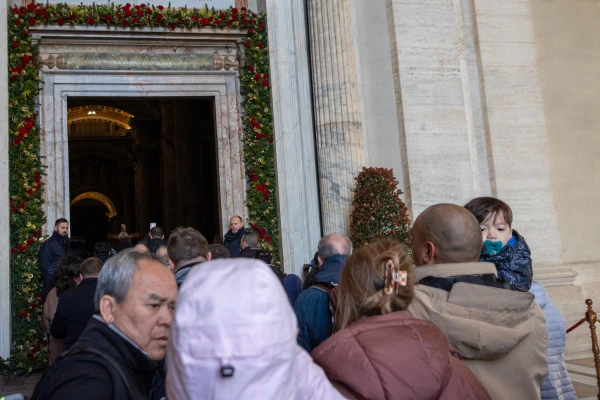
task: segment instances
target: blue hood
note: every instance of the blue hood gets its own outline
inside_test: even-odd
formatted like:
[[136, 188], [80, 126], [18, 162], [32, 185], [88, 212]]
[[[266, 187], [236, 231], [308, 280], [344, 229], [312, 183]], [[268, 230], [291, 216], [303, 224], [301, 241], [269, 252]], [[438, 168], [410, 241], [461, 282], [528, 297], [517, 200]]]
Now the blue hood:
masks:
[[315, 282], [318, 283], [335, 284], [335, 285], [339, 284], [339, 281], [342, 269], [346, 262], [347, 258], [341, 255], [335, 255], [327, 260], [321, 267], [319, 272], [315, 276]]

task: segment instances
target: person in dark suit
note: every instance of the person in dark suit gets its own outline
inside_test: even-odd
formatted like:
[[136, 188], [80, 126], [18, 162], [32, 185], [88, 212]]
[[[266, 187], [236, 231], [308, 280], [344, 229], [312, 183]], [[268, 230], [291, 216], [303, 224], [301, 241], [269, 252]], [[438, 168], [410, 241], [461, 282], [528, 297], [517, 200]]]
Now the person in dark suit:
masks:
[[91, 318], [95, 311], [94, 302], [94, 298], [99, 274], [102, 268], [102, 263], [97, 257], [92, 257], [83, 261], [80, 266], [81, 276], [81, 280], [78, 285], [64, 292], [59, 296], [57, 309], [51, 327], [51, 335], [57, 339], [65, 339], [65, 344], [64, 349], [67, 350], [76, 342]]
[[224, 240], [223, 244], [229, 252], [231, 258], [235, 258], [240, 257], [241, 245], [241, 241], [242, 237], [246, 232], [244, 227], [244, 223], [243, 219], [239, 216], [235, 216], [230, 219], [230, 229], [224, 236]]
[[53, 275], [57, 269], [63, 256], [65, 255], [68, 238], [68, 230], [69, 224], [67, 220], [63, 218], [61, 218], [55, 221], [54, 231], [51, 237], [42, 243], [39, 249], [39, 264], [43, 282], [43, 295], [45, 299], [52, 287], [51, 281]]

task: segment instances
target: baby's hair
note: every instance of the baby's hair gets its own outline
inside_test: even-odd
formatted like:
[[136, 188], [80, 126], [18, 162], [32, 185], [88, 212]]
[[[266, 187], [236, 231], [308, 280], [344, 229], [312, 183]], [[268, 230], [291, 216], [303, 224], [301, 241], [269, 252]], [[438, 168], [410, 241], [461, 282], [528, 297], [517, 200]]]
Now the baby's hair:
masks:
[[[387, 239], [382, 239], [356, 250], [347, 261], [341, 274], [338, 292], [338, 300], [335, 317], [335, 329], [339, 330], [364, 317], [379, 315], [407, 309], [414, 297], [414, 269], [411, 260], [404, 247], [398, 241]], [[406, 272], [406, 283], [395, 286], [391, 294], [386, 294], [385, 287], [386, 264], [390, 265], [390, 261], [397, 272]]]
[[512, 227], [513, 214], [511, 209], [508, 204], [496, 198], [490, 197], [478, 197], [468, 202], [464, 207], [474, 215], [479, 223], [481, 223], [487, 219], [492, 214], [494, 222], [500, 212], [502, 212], [506, 223], [508, 224], [509, 228]]

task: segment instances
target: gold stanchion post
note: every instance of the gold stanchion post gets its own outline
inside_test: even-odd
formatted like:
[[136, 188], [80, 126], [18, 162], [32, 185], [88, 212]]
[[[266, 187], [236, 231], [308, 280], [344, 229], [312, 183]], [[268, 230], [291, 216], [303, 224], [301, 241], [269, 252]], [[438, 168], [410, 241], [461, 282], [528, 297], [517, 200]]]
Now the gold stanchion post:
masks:
[[586, 319], [590, 326], [592, 343], [592, 349], [594, 356], [594, 360], [597, 378], [598, 392], [597, 396], [598, 400], [600, 400], [600, 351], [597, 338], [595, 324], [597, 320], [597, 315], [592, 309], [593, 300], [587, 298], [586, 302], [587, 306]]

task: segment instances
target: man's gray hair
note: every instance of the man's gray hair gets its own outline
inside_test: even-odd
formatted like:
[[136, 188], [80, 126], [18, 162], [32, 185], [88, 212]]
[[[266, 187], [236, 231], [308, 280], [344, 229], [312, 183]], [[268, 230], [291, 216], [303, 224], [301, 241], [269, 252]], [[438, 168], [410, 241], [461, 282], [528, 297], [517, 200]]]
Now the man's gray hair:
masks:
[[133, 284], [133, 278], [135, 273], [140, 266], [141, 261], [146, 260], [154, 260], [149, 254], [141, 253], [132, 249], [127, 249], [110, 258], [104, 265], [98, 277], [97, 287], [95, 295], [95, 309], [99, 310], [100, 300], [105, 295], [111, 295], [119, 304], [124, 301]]
[[349, 238], [343, 235], [334, 233], [325, 236], [319, 241], [318, 248], [317, 252], [319, 257], [325, 262], [330, 258], [336, 255], [341, 255], [347, 258], [351, 256], [352, 250], [352, 243]]

